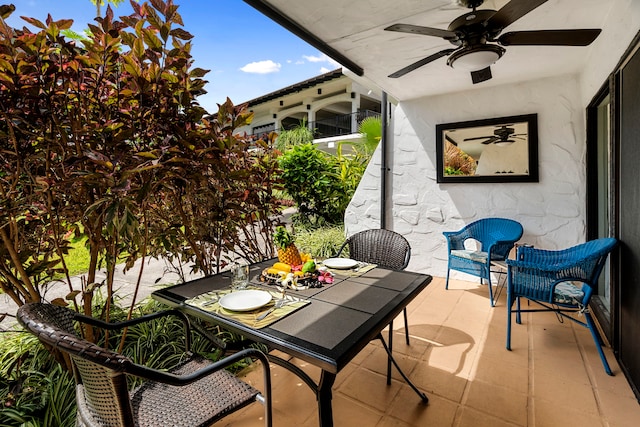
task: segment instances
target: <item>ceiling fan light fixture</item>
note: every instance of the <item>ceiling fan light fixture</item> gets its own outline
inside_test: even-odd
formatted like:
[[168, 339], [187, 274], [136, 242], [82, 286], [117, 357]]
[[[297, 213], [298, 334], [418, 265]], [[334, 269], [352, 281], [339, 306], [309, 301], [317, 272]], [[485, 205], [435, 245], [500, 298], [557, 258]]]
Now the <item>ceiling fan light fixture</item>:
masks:
[[482, 44], [483, 45], [470, 46], [466, 46], [452, 53], [447, 60], [447, 64], [453, 68], [456, 69], [468, 71], [476, 71], [481, 70], [495, 63], [504, 54], [505, 49], [498, 45]]
[[508, 141], [498, 141], [494, 143], [495, 145], [500, 147], [504, 147], [512, 145], [515, 141], [511, 140], [506, 140]]

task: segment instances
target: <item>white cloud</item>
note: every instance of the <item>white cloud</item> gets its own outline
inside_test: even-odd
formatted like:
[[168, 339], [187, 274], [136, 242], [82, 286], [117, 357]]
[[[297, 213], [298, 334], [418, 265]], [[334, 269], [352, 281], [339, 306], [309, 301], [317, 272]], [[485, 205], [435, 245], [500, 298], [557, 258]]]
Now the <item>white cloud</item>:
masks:
[[305, 55], [303, 55], [303, 59], [304, 58], [308, 61], [313, 63], [318, 62], [324, 62], [328, 61], [329, 58], [325, 55], [323, 54], [319, 56]]
[[327, 72], [331, 71], [331, 70], [325, 67], [321, 67], [320, 69], [320, 73], [323, 74], [327, 73]]
[[303, 55], [303, 58], [307, 61], [312, 63], [316, 63], [325, 62], [333, 66], [333, 68], [322, 67], [323, 72], [327, 72], [333, 69], [339, 68], [341, 65], [336, 61], [324, 54], [316, 56], [308, 55]]
[[245, 73], [265, 74], [279, 72], [281, 68], [281, 64], [275, 62], [271, 60], [264, 60], [250, 63], [239, 69]]

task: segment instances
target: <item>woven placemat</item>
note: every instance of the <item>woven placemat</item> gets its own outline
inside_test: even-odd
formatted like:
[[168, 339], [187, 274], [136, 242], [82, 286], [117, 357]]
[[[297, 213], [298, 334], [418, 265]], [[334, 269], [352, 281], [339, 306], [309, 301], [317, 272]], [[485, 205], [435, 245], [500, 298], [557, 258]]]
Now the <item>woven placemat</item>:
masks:
[[232, 320], [237, 321], [251, 328], [258, 329], [265, 327], [307, 305], [311, 301], [298, 298], [288, 295], [284, 297], [287, 302], [283, 307], [277, 308], [262, 319], [258, 320], [259, 316], [274, 307], [276, 301], [283, 298], [282, 292], [268, 291], [273, 297], [270, 303], [255, 310], [243, 312], [236, 312], [224, 309], [218, 302], [221, 297], [231, 292], [231, 290], [223, 290], [221, 291], [212, 291], [201, 294], [193, 298], [186, 300], [185, 303]]

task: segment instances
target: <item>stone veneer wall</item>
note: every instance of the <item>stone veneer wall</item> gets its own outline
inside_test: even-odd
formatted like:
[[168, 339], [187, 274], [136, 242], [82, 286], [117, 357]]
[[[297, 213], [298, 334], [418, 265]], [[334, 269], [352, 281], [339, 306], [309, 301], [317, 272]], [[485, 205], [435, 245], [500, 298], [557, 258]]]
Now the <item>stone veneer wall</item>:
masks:
[[[586, 62], [579, 75], [542, 78], [538, 80], [483, 89], [481, 84], [475, 90], [401, 102], [395, 110], [391, 128], [389, 163], [390, 167], [387, 227], [405, 235], [412, 247], [412, 258], [408, 268], [438, 276], [446, 275], [446, 243], [441, 231], [455, 230], [476, 219], [489, 216], [501, 216], [516, 219], [523, 224], [525, 232], [521, 241], [551, 249], [561, 248], [581, 242], [585, 237], [585, 109], [599, 89], [603, 86], [640, 29], [640, 0], [609, 0], [611, 7], [607, 16], [589, 18], [601, 20], [602, 25], [590, 25], [605, 29], [590, 49], [585, 50]], [[532, 113], [538, 113], [540, 183], [470, 184], [437, 184], [435, 176], [435, 124]], [[380, 227], [380, 153], [378, 149], [345, 215], [345, 224], [347, 236], [362, 229]], [[497, 64], [493, 79], [500, 78]]]
[[[401, 102], [394, 110], [389, 159], [390, 166], [387, 227], [405, 235], [412, 247], [412, 258], [408, 269], [438, 276], [446, 275], [446, 242], [441, 232], [447, 230], [456, 230], [468, 223], [484, 217], [506, 217], [520, 221], [526, 231], [521, 241], [547, 248], [560, 248], [583, 241], [585, 236], [585, 108], [582, 104], [578, 76], [561, 76], [536, 81]], [[436, 179], [435, 124], [526, 114], [538, 113], [539, 183], [459, 184], [437, 184]], [[345, 215], [345, 227], [348, 235], [362, 229], [380, 227], [380, 152], [378, 148]]]

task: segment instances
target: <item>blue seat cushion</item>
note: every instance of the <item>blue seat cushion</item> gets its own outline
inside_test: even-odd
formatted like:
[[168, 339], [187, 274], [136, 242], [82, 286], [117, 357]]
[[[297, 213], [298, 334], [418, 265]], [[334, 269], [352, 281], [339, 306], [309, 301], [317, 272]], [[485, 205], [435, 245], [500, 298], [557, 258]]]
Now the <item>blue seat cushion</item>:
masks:
[[487, 263], [488, 254], [487, 252], [471, 250], [451, 250], [451, 256], [454, 256], [460, 258], [468, 259], [474, 261], [474, 262]]
[[561, 282], [557, 284], [554, 290], [554, 302], [561, 304], [569, 304], [576, 305], [582, 302], [584, 296], [584, 292], [578, 287], [574, 283], [566, 281], [568, 282]]

